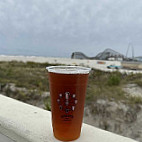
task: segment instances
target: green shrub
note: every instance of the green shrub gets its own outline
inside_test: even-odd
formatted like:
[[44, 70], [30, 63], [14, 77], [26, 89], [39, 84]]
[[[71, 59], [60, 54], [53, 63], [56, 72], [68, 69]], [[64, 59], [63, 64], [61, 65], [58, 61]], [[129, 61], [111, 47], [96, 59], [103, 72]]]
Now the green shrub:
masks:
[[135, 82], [138, 86], [142, 87], [142, 80], [136, 80]]
[[142, 104], [142, 98], [140, 97], [131, 97], [130, 100], [131, 104]]
[[44, 101], [44, 109], [50, 111], [51, 111], [51, 102], [50, 98]]
[[108, 79], [107, 84], [110, 86], [119, 85], [120, 84], [120, 80], [121, 80], [119, 75], [110, 75]]

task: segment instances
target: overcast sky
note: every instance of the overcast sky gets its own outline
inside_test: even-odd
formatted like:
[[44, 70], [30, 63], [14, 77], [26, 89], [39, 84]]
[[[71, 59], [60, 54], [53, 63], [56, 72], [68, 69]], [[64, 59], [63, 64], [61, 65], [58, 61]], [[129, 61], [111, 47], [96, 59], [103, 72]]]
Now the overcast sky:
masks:
[[[75, 51], [80, 51], [84, 53], [89, 56], [93, 56], [107, 48], [111, 48], [124, 54], [126, 54], [128, 43], [131, 42], [134, 47], [136, 56], [142, 55], [142, 0], [75, 0], [0, 0], [0, 54], [10, 54], [14, 55], [18, 54], [29, 55], [52, 56], [65, 57], [70, 57], [71, 53]], [[131, 51], [129, 51], [129, 55], [131, 55]]]

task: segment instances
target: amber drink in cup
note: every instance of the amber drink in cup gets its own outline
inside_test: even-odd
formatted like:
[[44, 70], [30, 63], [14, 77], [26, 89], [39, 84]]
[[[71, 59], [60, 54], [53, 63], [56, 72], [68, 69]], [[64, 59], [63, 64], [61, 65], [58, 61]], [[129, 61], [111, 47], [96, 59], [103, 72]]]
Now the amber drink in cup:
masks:
[[84, 108], [85, 97], [87, 84], [90, 68], [88, 68], [77, 66], [51, 66], [47, 68], [49, 76], [50, 91], [51, 97], [51, 102], [52, 120], [53, 132], [55, 137], [60, 140], [65, 141], [70, 141], [79, 138], [81, 131], [82, 122], [83, 118]]

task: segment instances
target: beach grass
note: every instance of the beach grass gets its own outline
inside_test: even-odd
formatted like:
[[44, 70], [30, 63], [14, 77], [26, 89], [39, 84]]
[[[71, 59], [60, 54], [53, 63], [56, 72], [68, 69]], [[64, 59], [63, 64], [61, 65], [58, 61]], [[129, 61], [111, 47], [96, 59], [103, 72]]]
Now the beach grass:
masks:
[[53, 64], [43, 63], [26, 62], [28, 63], [13, 61], [12, 61], [10, 62], [0, 62], [0, 83], [3, 84], [9, 83], [13, 83], [18, 87], [24, 87], [28, 89], [35, 89], [45, 91], [49, 91], [48, 78], [47, 72], [45, 68], [48, 66], [52, 65]]
[[88, 85], [87, 90], [86, 99], [86, 103], [88, 104], [93, 102], [97, 100], [98, 99], [105, 99], [117, 102], [120, 101], [122, 101], [129, 104], [134, 104], [138, 103], [142, 104], [142, 98], [136, 97], [128, 97], [124, 91], [123, 88], [128, 84], [135, 84], [141, 87], [142, 87], [142, 83], [141, 85], [142, 79], [142, 74], [132, 74], [128, 75], [126, 74], [122, 74], [119, 72], [105, 72], [97, 70], [92, 70], [92, 72], [90, 73]]
[[[118, 72], [105, 72], [97, 70], [92, 69], [90, 73], [88, 83], [86, 95], [86, 104], [92, 103], [98, 99], [106, 99], [116, 101], [124, 101], [131, 104], [140, 103], [142, 102], [140, 98], [128, 98], [123, 90], [123, 87], [127, 84], [135, 83], [136, 84], [141, 87], [142, 85], [142, 74], [132, 74], [128, 75], [126, 74], [122, 74]], [[14, 83], [17, 87], [21, 87], [25, 88], [29, 90], [36, 90], [39, 92], [48, 92], [49, 90], [49, 85], [47, 72], [45, 68], [48, 66], [55, 65], [55, 64], [44, 63], [24, 62], [10, 61], [12, 62], [0, 62], [0, 87], [1, 87], [9, 83]], [[20, 97], [23, 99], [27, 97], [24, 93], [20, 91]], [[47, 102], [45, 102], [45, 106], [48, 110], [49, 109], [50, 99], [47, 104]], [[10, 90], [6, 89], [6, 94], [10, 94]], [[31, 95], [29, 95], [28, 98], [29, 100]], [[33, 97], [30, 98], [33, 99]], [[19, 97], [18, 98], [21, 100]]]

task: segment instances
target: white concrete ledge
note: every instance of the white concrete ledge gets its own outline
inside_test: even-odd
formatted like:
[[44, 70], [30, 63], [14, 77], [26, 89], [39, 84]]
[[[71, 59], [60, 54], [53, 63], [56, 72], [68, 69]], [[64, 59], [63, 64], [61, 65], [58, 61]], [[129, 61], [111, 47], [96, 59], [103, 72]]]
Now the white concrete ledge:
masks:
[[[0, 133], [8, 137], [16, 142], [60, 142], [53, 137], [51, 122], [51, 116], [50, 112], [41, 109], [18, 101], [4, 96], [0, 94]], [[135, 142], [137, 141], [131, 139], [114, 134], [85, 124], [83, 124], [82, 133], [81, 132], [81, 137], [77, 140], [74, 142]]]
[[3, 135], [0, 133], [0, 142], [15, 142], [7, 137], [8, 136]]

